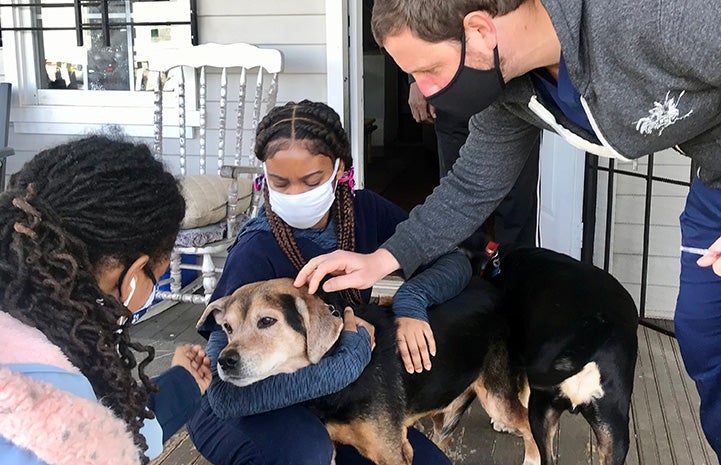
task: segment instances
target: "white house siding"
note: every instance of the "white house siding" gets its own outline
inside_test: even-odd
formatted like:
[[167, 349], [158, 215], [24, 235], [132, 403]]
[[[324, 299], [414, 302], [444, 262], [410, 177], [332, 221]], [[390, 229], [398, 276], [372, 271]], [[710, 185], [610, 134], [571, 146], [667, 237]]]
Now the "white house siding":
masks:
[[[688, 188], [681, 186], [654, 181], [653, 186], [649, 238], [649, 256], [645, 316], [653, 318], [672, 319], [678, 290], [680, 230], [678, 218], [684, 206]], [[638, 303], [640, 298], [643, 239], [643, 226], [646, 180], [617, 174], [615, 180], [610, 263], [610, 272], [622, 282]], [[683, 181], [689, 181], [691, 161], [671, 149], [655, 154], [653, 175]], [[599, 182], [595, 256], [593, 261], [600, 267], [603, 263], [604, 227], [605, 229], [607, 176], [602, 171], [599, 175]], [[616, 163], [616, 168], [643, 174], [647, 173], [648, 158], [644, 157], [636, 163]]]
[[[284, 58], [284, 69], [279, 79], [278, 104], [305, 98], [327, 102], [325, 18], [325, 0], [275, 0], [262, 2], [229, 0], [205, 0], [199, 3], [198, 29], [201, 43], [215, 42], [220, 43], [247, 42], [263, 47], [280, 49]], [[32, 155], [45, 148], [77, 136], [79, 123], [67, 124], [67, 121], [56, 120], [43, 123], [47, 131], [40, 130], [32, 133], [16, 132], [13, 123], [10, 130], [10, 145], [15, 148], [17, 154], [8, 161], [8, 173], [16, 172]], [[228, 121], [235, 119], [234, 110], [237, 104], [237, 90], [234, 86], [238, 76], [230, 74], [229, 81]], [[211, 101], [208, 119], [211, 126], [208, 136], [208, 149], [211, 154], [215, 154], [214, 141], [218, 138], [213, 129], [217, 129], [217, 109], [213, 110]], [[166, 139], [165, 148], [168, 164], [172, 167], [177, 166], [178, 140]], [[225, 148], [228, 155], [236, 143], [229, 133]], [[210, 90], [219, 79], [217, 74], [208, 76]], [[151, 134], [150, 129], [129, 128], [129, 132]], [[249, 132], [244, 135], [244, 146], [248, 147], [253, 137]], [[189, 141], [189, 154], [197, 145], [197, 139]], [[23, 115], [14, 101], [15, 119]], [[249, 91], [255, 79], [255, 75], [248, 75]], [[112, 109], [107, 109], [107, 120], [112, 121]], [[217, 99], [217, 95], [209, 91], [208, 100]], [[190, 165], [197, 164], [197, 158], [189, 160]], [[92, 124], [89, 128], [100, 128], [101, 124]]]

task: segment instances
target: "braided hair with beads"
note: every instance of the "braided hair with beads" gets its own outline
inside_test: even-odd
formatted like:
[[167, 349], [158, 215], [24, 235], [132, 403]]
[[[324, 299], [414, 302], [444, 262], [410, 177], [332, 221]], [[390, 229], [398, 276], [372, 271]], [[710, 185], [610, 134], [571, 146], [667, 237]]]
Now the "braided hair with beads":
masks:
[[[306, 150], [313, 154], [322, 154], [331, 158], [334, 163], [336, 159], [343, 160], [346, 171], [353, 167], [349, 141], [338, 114], [326, 104], [304, 100], [297, 103], [291, 102], [271, 110], [260, 122], [256, 131], [255, 156], [263, 162], [279, 151], [285, 149], [295, 142], [301, 142]], [[355, 223], [352, 191], [348, 183], [339, 182], [335, 190], [335, 200], [332, 207], [334, 214], [338, 250], [355, 251]], [[268, 186], [266, 182], [263, 189], [265, 199], [266, 211], [272, 233], [281, 248], [296, 269], [300, 270], [307, 262], [303, 256], [290, 226], [273, 212], [269, 199]], [[356, 304], [362, 302], [358, 290], [352, 289], [341, 292], [344, 301], [350, 304]]]
[[[144, 419], [153, 416], [146, 409], [149, 393], [157, 390], [143, 370], [153, 358], [153, 348], [132, 341], [128, 334], [131, 312], [114, 297], [102, 292], [96, 276], [109, 266], [128, 266], [143, 254], [150, 256], [150, 265], [168, 258], [186, 208], [176, 180], [151, 154], [148, 147], [95, 135], [40, 152], [12, 177], [6, 191], [0, 195], [0, 309], [20, 321], [41, 331], [88, 378], [98, 398], [127, 424], [137, 446], [141, 462], [147, 463], [145, 438], [139, 432]], [[146, 353], [144, 360], [138, 364], [133, 351]], [[136, 381], [131, 370], [136, 367], [141, 384]]]

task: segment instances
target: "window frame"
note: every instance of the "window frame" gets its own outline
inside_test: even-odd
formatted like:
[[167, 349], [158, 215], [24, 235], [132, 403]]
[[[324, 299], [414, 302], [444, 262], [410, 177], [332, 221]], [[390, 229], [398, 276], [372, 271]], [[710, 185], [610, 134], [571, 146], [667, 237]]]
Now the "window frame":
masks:
[[[16, 133], [81, 135], [115, 125], [121, 126], [127, 135], [135, 137], [153, 137], [153, 111], [154, 91], [127, 91], [69, 90], [45, 89], [38, 88], [38, 70], [35, 31], [17, 29], [32, 25], [31, 8], [17, 8], [18, 5], [29, 5], [25, 0], [13, 0], [0, 6], [0, 13], [3, 23], [3, 45], [2, 49], [5, 71], [5, 80], [12, 83], [15, 92], [11, 118]], [[186, 112], [188, 127], [199, 126], [198, 108], [187, 107]], [[190, 79], [186, 86], [186, 102], [191, 103], [196, 101], [194, 80]], [[191, 25], [191, 40], [197, 41], [197, 28]], [[168, 118], [177, 117], [168, 106]], [[166, 137], [177, 137], [177, 132], [171, 130]], [[192, 9], [196, 1], [190, 0]]]

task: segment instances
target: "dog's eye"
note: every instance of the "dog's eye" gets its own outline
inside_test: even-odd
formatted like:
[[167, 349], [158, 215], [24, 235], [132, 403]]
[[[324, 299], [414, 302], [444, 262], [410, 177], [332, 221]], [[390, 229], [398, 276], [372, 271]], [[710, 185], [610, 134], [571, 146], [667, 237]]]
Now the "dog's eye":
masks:
[[228, 333], [226, 334], [232, 334], [233, 332], [233, 330], [230, 324], [226, 322], [223, 325], [224, 330]]
[[259, 329], [263, 329], [271, 326], [275, 324], [277, 321], [276, 319], [269, 317], [263, 317], [258, 321], [257, 325]]

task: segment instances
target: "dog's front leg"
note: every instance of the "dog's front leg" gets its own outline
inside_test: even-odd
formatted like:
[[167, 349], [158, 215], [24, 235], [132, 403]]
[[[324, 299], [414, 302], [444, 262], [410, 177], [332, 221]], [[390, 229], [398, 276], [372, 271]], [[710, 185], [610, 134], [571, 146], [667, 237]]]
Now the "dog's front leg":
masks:
[[377, 465], [411, 465], [413, 458], [413, 450], [407, 438], [407, 429], [401, 425], [395, 425], [388, 419], [375, 419], [371, 420], [358, 420], [345, 424], [332, 423], [326, 424], [330, 437], [332, 441], [353, 446], [360, 453]]

